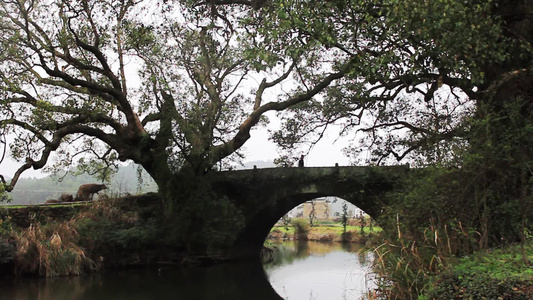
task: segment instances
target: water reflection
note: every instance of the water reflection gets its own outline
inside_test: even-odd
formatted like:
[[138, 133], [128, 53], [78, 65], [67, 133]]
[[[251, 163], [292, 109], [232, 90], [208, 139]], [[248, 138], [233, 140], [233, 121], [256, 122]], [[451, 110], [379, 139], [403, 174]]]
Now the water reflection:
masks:
[[360, 299], [369, 282], [365, 274], [370, 272], [371, 255], [367, 253], [359, 254], [357, 245], [343, 245], [336, 243], [327, 244], [310, 242], [306, 243], [280, 243], [273, 262], [264, 267], [258, 262], [245, 262], [226, 264], [220, 264], [208, 267], [181, 267], [112, 271], [77, 277], [0, 279], [0, 300], [67, 300], [124, 300], [167, 299], [202, 300], [222, 299], [243, 300], [264, 300], [281, 299], [279, 295], [286, 299], [294, 300], [325, 299]]
[[244, 263], [221, 264], [209, 267], [194, 267], [116, 271], [71, 278], [26, 278], [14, 280], [0, 279], [0, 299], [21, 300], [37, 299], [42, 300], [60, 300], [64, 299], [75, 300], [112, 300], [180, 299], [195, 300], [230, 299], [262, 299], [266, 300], [280, 299], [266, 278], [261, 263], [247, 262]]
[[275, 245], [277, 249], [272, 263], [265, 265], [265, 270], [270, 282], [276, 291], [285, 299], [295, 300], [326, 299], [336, 300], [345, 299], [360, 299], [367, 290], [374, 287], [372, 280], [371, 271], [372, 254], [368, 252], [361, 252], [359, 244], [351, 244], [288, 241]]

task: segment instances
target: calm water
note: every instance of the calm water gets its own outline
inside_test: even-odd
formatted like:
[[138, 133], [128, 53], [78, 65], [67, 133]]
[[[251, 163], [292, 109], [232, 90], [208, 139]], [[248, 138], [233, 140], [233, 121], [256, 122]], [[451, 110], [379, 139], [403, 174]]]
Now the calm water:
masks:
[[283, 299], [295, 300], [326, 299], [334, 300], [349, 299], [361, 299], [367, 290], [374, 287], [371, 272], [372, 254], [368, 252], [360, 252], [360, 246], [353, 244], [326, 243], [310, 242], [305, 243], [290, 242], [286, 242], [277, 245], [278, 249], [273, 263], [265, 265], [265, 271], [273, 287]]
[[[343, 248], [338, 244], [326, 244], [308, 243], [279, 245], [280, 253], [275, 261], [263, 267], [260, 263], [241, 263], [221, 264], [209, 267], [178, 267], [153, 269], [141, 269], [107, 272], [71, 278], [38, 278], [0, 279], [0, 299], [19, 300], [107, 300], [130, 300], [163, 299], [208, 300], [219, 299], [246, 300], [250, 299], [259, 300], [281, 299], [274, 289], [285, 299], [295, 300], [302, 299], [360, 299], [366, 283], [364, 274], [368, 271], [368, 256], [356, 254], [349, 249]], [[267, 275], [272, 284], [268, 282]]]

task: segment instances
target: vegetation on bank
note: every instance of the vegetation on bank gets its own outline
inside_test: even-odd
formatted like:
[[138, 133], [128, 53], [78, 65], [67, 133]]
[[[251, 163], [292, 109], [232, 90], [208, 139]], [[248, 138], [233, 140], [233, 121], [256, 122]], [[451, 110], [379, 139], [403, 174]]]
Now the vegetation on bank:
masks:
[[[377, 240], [375, 270], [378, 275], [380, 286], [377, 293], [383, 298], [416, 299], [432, 288], [431, 282], [434, 277], [451, 271], [457, 258], [471, 257], [474, 252], [485, 254], [491, 250], [515, 244], [521, 245], [513, 251], [521, 258], [513, 261], [521, 268], [531, 268], [531, 262], [527, 254], [519, 249], [531, 241], [532, 223], [531, 179], [527, 179], [520, 170], [525, 165], [505, 163], [505, 169], [501, 164], [497, 156], [483, 157], [478, 155], [469, 157], [474, 161], [468, 161], [460, 168], [443, 168], [427, 169], [412, 178], [407, 178], [404, 187], [409, 187], [388, 195], [385, 211], [378, 221], [383, 228], [381, 235]], [[466, 280], [462, 275], [442, 278], [443, 282], [437, 289], [447, 289], [452, 293], [468, 295], [470, 290], [475, 290], [476, 296], [464, 296], [468, 299], [478, 299], [499, 293], [507, 293], [507, 288], [503, 291], [499, 280], [477, 277]], [[522, 290], [520, 286], [510, 284], [508, 288]]]
[[421, 300], [432, 299], [440, 300], [455, 299], [508, 299], [519, 300], [533, 299], [533, 241], [529, 241], [526, 245], [513, 245], [500, 249], [478, 252], [471, 256], [462, 258], [442, 273], [430, 278], [428, 292], [418, 298]]
[[[69, 202], [61, 203], [62, 202], [58, 203], [46, 204], [47, 206], [52, 207], [67, 207], [84, 206], [89, 204], [85, 202]], [[7, 207], [4, 208], [6, 209], [15, 209], [28, 207], [28, 205], [10, 205]]]
[[333, 242], [364, 242], [370, 237], [379, 233], [382, 229], [376, 225], [375, 226], [368, 216], [362, 227], [359, 219], [350, 219], [347, 226], [343, 227], [342, 220], [315, 221], [312, 227], [307, 219], [299, 218], [290, 220], [287, 224], [276, 224], [271, 230], [268, 237], [270, 239], [288, 239], [318, 241]]
[[123, 199], [103, 199], [94, 202], [70, 220], [62, 221], [49, 220], [44, 222], [35, 221], [27, 228], [17, 227], [8, 216], [0, 221], [0, 264], [3, 271], [2, 275], [28, 275], [53, 276], [76, 275], [104, 268], [120, 267], [136, 265], [151, 264], [162, 261], [178, 263], [183, 261], [183, 248], [165, 234], [168, 229], [159, 217], [160, 213], [160, 204], [154, 193]]

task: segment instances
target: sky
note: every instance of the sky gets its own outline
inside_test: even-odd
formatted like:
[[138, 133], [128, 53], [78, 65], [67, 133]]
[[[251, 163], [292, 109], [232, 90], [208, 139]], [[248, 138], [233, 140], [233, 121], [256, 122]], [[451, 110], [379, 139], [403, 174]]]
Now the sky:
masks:
[[[312, 167], [329, 166], [333, 166], [337, 163], [341, 166], [345, 166], [349, 165], [349, 159], [342, 153], [342, 149], [349, 144], [345, 138], [335, 142], [337, 135], [334, 131], [329, 130], [324, 139], [314, 146], [304, 160], [306, 166]], [[276, 150], [276, 145], [268, 140], [268, 134], [265, 129], [251, 131], [251, 139], [245, 144], [245, 152], [246, 157], [245, 161], [269, 160], [273, 160], [279, 156]], [[302, 149], [302, 154], [305, 154], [306, 149]]]

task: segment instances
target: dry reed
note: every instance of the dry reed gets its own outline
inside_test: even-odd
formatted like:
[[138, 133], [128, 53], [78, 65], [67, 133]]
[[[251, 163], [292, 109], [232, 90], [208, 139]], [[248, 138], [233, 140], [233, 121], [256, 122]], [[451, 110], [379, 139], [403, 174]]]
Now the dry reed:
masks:
[[78, 234], [74, 227], [67, 222], [53, 223], [44, 226], [39, 223], [33, 223], [26, 229], [13, 235], [17, 244], [17, 250], [15, 254], [15, 270], [17, 274], [32, 273], [47, 277], [56, 276], [81, 275], [87, 269], [92, 269], [96, 268], [96, 264], [89, 258], [85, 254], [84, 250], [80, 247], [76, 245], [78, 238]]

